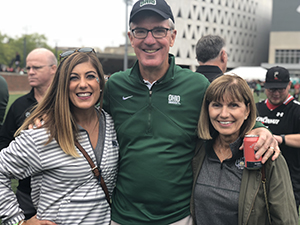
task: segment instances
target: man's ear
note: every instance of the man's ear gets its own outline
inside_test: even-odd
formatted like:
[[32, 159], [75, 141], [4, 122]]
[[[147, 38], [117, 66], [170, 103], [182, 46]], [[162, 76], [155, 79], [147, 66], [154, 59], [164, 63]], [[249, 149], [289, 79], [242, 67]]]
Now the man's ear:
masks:
[[171, 34], [170, 48], [171, 46], [172, 48], [175, 42], [175, 39], [177, 34], [177, 30], [174, 29]]
[[222, 61], [224, 63], [226, 60], [226, 56], [227, 58], [226, 53], [226, 51], [224, 50], [222, 50], [220, 55], [221, 59], [221, 63]]
[[134, 49], [133, 41], [133, 37], [134, 38], [131, 32], [132, 31], [128, 31], [127, 35], [131, 43], [131, 45]]

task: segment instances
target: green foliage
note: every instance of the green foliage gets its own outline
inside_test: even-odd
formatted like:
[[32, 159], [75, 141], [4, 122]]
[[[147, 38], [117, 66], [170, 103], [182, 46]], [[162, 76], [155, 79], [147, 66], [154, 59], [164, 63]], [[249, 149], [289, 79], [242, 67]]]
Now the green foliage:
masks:
[[34, 49], [37, 48], [46, 48], [55, 53], [55, 49], [50, 47], [47, 43], [47, 39], [45, 35], [41, 35], [36, 33], [30, 34], [24, 34], [20, 37], [16, 37], [14, 38], [0, 32], [0, 64], [8, 66], [11, 66], [13, 61], [12, 61], [15, 57], [17, 52], [20, 54], [21, 58], [21, 67], [25, 67], [25, 61], [28, 53]]

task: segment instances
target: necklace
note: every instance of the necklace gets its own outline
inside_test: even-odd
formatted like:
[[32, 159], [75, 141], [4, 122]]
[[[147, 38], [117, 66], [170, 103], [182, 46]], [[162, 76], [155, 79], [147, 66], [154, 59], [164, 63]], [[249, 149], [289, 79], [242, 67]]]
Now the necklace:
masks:
[[226, 149], [222, 151], [221, 149], [222, 149], [221, 145], [219, 144], [218, 146], [214, 146], [214, 150], [217, 156], [221, 162], [222, 162], [227, 159], [231, 157], [232, 155], [231, 149], [229, 149], [229, 153], [227, 154], [225, 153], [224, 155], [224, 153]]
[[227, 159], [230, 158], [231, 154], [232, 154], [231, 149], [228, 155], [224, 155], [222, 151], [220, 151], [221, 155], [222, 153], [223, 159], [222, 161]]
[[220, 138], [221, 137], [218, 137], [215, 142], [213, 148], [217, 156], [221, 162], [222, 162], [227, 159], [231, 157], [232, 156], [232, 152], [230, 148], [229, 144], [223, 141], [223, 143]]

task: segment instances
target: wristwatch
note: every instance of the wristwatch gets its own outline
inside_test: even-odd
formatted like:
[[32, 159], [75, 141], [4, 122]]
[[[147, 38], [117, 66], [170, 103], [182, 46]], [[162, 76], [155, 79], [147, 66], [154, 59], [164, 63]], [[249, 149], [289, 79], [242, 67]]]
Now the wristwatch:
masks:
[[286, 135], [282, 134], [280, 135], [282, 139], [282, 143], [280, 144], [285, 144], [285, 136]]

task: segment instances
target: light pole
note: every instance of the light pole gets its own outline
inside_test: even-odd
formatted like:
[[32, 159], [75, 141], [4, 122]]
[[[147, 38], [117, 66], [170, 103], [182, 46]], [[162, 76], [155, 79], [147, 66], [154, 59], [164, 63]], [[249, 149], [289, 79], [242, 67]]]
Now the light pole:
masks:
[[55, 39], [54, 42], [55, 40], [55, 55], [58, 60], [58, 40]]
[[132, 1], [133, 0], [124, 0], [125, 4], [126, 4], [125, 15], [126, 19], [125, 17], [125, 46], [124, 61], [124, 65], [123, 69], [124, 71], [127, 70], [128, 66], [128, 39], [127, 35], [128, 27], [128, 7], [130, 3], [131, 5]]
[[28, 27], [25, 27], [23, 28], [25, 32], [23, 41], [23, 68], [27, 67], [26, 66], [26, 62], [27, 50], [27, 41], [26, 39], [27, 35]]

